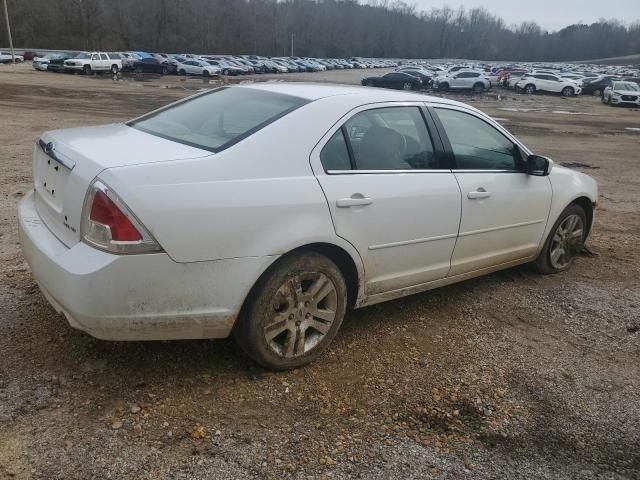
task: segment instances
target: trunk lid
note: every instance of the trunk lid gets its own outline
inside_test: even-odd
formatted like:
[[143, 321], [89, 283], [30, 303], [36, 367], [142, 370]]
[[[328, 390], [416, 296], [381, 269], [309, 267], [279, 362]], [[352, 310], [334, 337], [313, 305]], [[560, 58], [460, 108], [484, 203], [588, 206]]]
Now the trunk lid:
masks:
[[101, 171], [108, 168], [202, 157], [212, 155], [210, 152], [161, 138], [135, 129], [122, 124], [114, 124], [97, 127], [86, 127], [46, 132], [36, 143], [33, 156], [33, 172], [36, 208], [43, 221], [56, 237], [69, 248], [80, 240], [80, 228], [84, 199], [90, 184]]

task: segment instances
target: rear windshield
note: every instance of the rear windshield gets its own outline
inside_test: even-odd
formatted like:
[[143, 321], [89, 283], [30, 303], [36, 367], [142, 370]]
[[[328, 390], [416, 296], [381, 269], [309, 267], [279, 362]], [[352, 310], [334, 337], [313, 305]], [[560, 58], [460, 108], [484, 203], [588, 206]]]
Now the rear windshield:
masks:
[[130, 127], [174, 141], [215, 152], [221, 151], [238, 142], [292, 111], [307, 103], [308, 100], [293, 96], [244, 88], [230, 88], [224, 87], [186, 100], [127, 123]]

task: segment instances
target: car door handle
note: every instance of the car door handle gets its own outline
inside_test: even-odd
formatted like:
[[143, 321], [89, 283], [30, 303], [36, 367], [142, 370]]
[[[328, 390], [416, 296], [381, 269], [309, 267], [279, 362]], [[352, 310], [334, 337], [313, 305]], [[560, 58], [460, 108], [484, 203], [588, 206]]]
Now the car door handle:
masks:
[[491, 196], [491, 192], [487, 192], [484, 188], [480, 187], [475, 191], [469, 192], [467, 196], [469, 200], [470, 199], [482, 199], [487, 198]]
[[373, 199], [365, 197], [360, 194], [355, 194], [348, 198], [338, 199], [336, 202], [336, 206], [339, 208], [347, 208], [357, 206], [365, 206], [369, 205], [373, 203]]

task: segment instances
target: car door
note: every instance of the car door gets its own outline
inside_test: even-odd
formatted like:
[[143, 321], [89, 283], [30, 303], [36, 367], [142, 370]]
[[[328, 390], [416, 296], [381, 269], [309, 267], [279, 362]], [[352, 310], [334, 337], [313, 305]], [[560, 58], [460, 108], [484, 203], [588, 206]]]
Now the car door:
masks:
[[560, 78], [556, 76], [552, 75], [544, 75], [546, 82], [547, 85], [546, 90], [552, 92], [559, 93], [562, 89], [562, 84]]
[[463, 71], [462, 73], [454, 74], [451, 79], [450, 84], [450, 88], [453, 89], [463, 88], [464, 82], [465, 74]]
[[453, 276], [531, 258], [537, 253], [550, 211], [552, 192], [549, 176], [535, 176], [525, 173], [525, 156], [529, 153], [509, 133], [496, 123], [476, 112], [455, 106], [433, 106], [433, 112], [445, 149], [451, 154], [453, 173], [460, 186], [462, 197], [462, 213], [458, 237], [451, 261], [451, 270], [449, 275]]
[[367, 105], [353, 111], [328, 132], [311, 154], [312, 167], [326, 196], [336, 233], [349, 242], [358, 250], [364, 265], [366, 295], [373, 295], [418, 285], [443, 278], [448, 274], [460, 218], [460, 191], [454, 176], [449, 169], [443, 168], [443, 151], [437, 135], [432, 141], [433, 122], [421, 104], [390, 104]]
[[480, 75], [479, 73], [467, 72], [465, 76], [464, 83], [464, 88], [467, 89], [472, 89], [474, 85], [479, 79]]
[[100, 53], [99, 55], [98, 68], [100, 70], [107, 70], [110, 68], [108, 56], [104, 53]]

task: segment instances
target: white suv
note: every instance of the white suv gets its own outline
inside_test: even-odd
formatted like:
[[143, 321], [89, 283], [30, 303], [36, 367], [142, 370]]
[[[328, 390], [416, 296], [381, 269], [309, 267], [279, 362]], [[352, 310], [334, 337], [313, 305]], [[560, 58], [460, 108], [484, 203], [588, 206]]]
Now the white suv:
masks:
[[544, 73], [534, 73], [523, 76], [515, 85], [516, 89], [521, 90], [528, 94], [532, 94], [539, 90], [548, 92], [559, 93], [563, 96], [572, 96], [580, 94], [582, 90], [575, 81], [559, 77], [555, 75]]
[[602, 100], [603, 103], [611, 105], [627, 105], [640, 106], [640, 86], [634, 82], [626, 81], [611, 82], [613, 83], [610, 87], [606, 87], [603, 93]]
[[114, 53], [100, 52], [82, 52], [74, 58], [67, 59], [64, 63], [64, 67], [66, 71], [70, 71], [81, 72], [88, 75], [94, 72], [104, 72], [109, 71], [116, 75], [122, 68], [122, 61], [120, 56]]
[[482, 91], [491, 87], [491, 83], [488, 78], [484, 75], [484, 72], [470, 71], [460, 71], [458, 72], [437, 77], [434, 81], [433, 85], [435, 89], [443, 90], [456, 89], [464, 89], [476, 91]]

